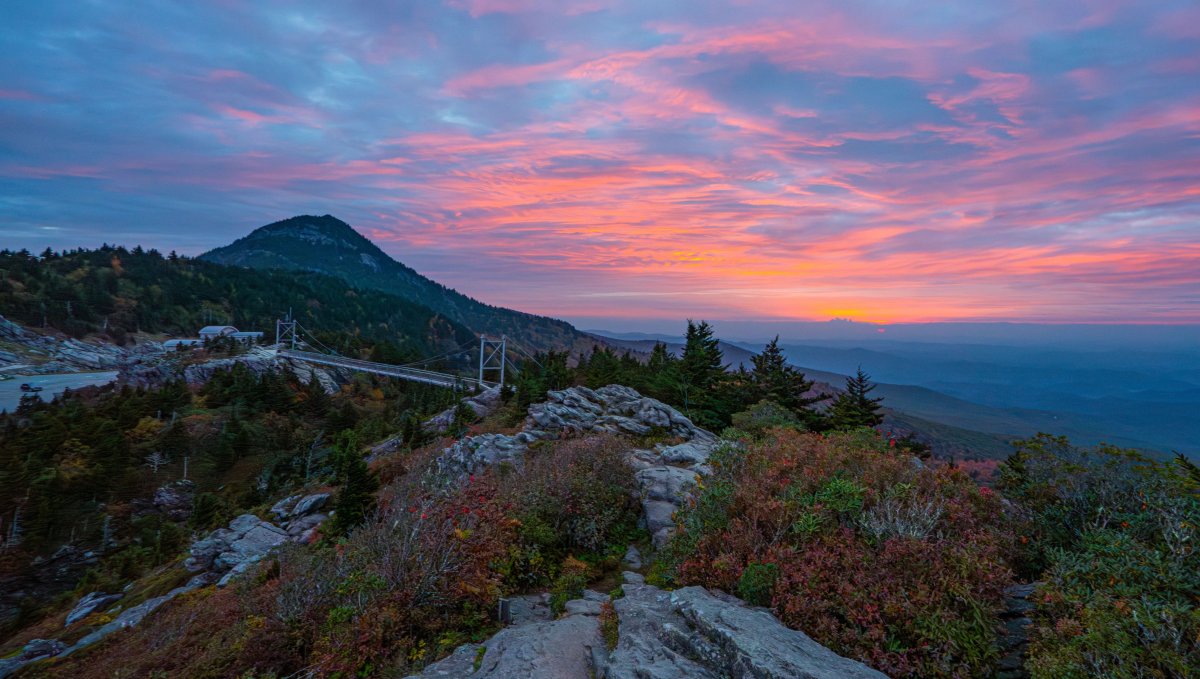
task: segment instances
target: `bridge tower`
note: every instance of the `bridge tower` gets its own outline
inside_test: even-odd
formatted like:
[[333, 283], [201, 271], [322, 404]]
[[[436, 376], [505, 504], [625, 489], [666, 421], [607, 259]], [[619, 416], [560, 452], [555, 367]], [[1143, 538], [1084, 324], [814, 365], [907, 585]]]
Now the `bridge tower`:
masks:
[[275, 344], [279, 344], [285, 342], [290, 342], [291, 349], [295, 350], [297, 342], [297, 323], [292, 316], [290, 308], [288, 314], [284, 319], [277, 319], [276, 328], [276, 337]]
[[498, 382], [502, 388], [505, 382], [506, 348], [506, 336], [502, 335], [500, 339], [492, 339], [481, 333], [480, 338], [480, 354], [478, 379], [481, 384], [484, 380], [487, 372], [498, 373]]

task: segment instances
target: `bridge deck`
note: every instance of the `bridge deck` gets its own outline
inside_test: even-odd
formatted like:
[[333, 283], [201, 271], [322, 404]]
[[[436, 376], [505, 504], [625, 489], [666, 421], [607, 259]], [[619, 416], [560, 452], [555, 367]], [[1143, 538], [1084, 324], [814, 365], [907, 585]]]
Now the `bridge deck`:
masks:
[[349, 369], [450, 388], [486, 389], [496, 386], [496, 383], [432, 371], [315, 353], [288, 349], [281, 349], [276, 352], [279, 356], [321, 365]]

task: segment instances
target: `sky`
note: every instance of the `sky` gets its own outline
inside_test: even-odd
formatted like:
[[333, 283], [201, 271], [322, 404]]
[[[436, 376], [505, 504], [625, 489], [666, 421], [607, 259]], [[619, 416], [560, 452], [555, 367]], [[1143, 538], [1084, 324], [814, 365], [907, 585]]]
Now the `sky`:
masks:
[[127, 2], [42, 0], [5, 6], [0, 38], [0, 247], [39, 250], [121, 242], [198, 255], [265, 224], [297, 214], [334, 214], [422, 273], [490, 303], [604, 325], [605, 319], [722, 318], [777, 320], [845, 318], [879, 322], [974, 321], [1200, 323], [1200, 5], [1191, 0], [770, 1], [449, 0], [445, 2]]

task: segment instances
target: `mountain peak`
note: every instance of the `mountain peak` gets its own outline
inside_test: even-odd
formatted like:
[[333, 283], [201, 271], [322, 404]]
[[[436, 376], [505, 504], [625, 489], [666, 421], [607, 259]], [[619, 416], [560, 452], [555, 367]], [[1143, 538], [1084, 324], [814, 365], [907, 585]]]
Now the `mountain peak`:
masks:
[[313, 271], [342, 279], [350, 286], [379, 290], [423, 305], [478, 332], [525, 340], [532, 349], [569, 349], [578, 341], [588, 344], [594, 342], [565, 322], [483, 304], [425, 277], [394, 259], [344, 221], [327, 214], [322, 216], [300, 215], [263, 226], [232, 243], [201, 255], [200, 259], [228, 265], [252, 268]]
[[327, 214], [322, 216], [301, 215], [282, 220], [259, 228], [233, 244], [250, 243], [262, 239], [276, 240], [282, 238], [295, 238], [315, 246], [344, 248], [352, 250], [364, 250], [372, 254], [382, 254], [376, 246], [347, 223], [331, 215]]

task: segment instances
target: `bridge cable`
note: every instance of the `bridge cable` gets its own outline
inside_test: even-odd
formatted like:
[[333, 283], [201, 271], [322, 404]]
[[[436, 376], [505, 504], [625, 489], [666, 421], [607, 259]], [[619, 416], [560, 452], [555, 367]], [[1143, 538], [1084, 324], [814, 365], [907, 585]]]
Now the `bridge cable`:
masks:
[[511, 346], [530, 360], [531, 360], [540, 367], [542, 368], [546, 367], [531, 354], [527, 351], [520, 345], [515, 342], [510, 342]]

